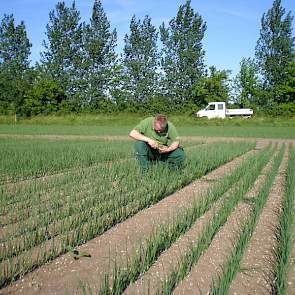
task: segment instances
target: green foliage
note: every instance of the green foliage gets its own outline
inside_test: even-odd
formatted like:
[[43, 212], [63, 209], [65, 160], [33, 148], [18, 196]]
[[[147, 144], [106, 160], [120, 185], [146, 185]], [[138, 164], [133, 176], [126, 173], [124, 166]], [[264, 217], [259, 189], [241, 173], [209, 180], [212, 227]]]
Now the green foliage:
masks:
[[[272, 8], [268, 10], [268, 12], [263, 14], [261, 21], [260, 39], [258, 39], [255, 51], [256, 58], [262, 75], [264, 79], [264, 86], [272, 92], [278, 85], [283, 84], [286, 78], [286, 68], [288, 64], [292, 59], [292, 55], [294, 54], [294, 43], [295, 37], [292, 37], [292, 23], [293, 17], [289, 11], [285, 17], [285, 10], [281, 5], [281, 0], [274, 0]], [[280, 101], [280, 97], [276, 97], [272, 98], [277, 102], [288, 102], [286, 101]]]
[[108, 98], [104, 97], [105, 98], [101, 98], [95, 106], [94, 104], [94, 112], [99, 112], [107, 114], [114, 114], [116, 111], [116, 106], [113, 101]]
[[295, 115], [295, 101], [294, 103], [278, 104], [276, 104], [270, 107], [264, 111], [264, 113], [270, 116], [275, 117], [283, 117], [281, 116], [288, 117], [294, 117]]
[[112, 144], [108, 141], [98, 141], [90, 140], [86, 141], [76, 140], [77, 141], [65, 140], [50, 141], [40, 139], [30, 140], [0, 139], [0, 150], [1, 156], [0, 161], [1, 165], [0, 172], [0, 183], [7, 181], [11, 181], [15, 182], [23, 179], [39, 177], [67, 170], [70, 168], [87, 167], [95, 164], [98, 162], [105, 162], [115, 160], [118, 158], [126, 158], [131, 156], [132, 152], [132, 143], [128, 141], [119, 142]]
[[[100, 106], [100, 103], [97, 105], [97, 101], [104, 98], [111, 86], [110, 83], [114, 75], [114, 69], [116, 62], [116, 56], [115, 49], [117, 37], [116, 30], [110, 31], [110, 25], [102, 6], [101, 1], [95, 0], [92, 12], [92, 16], [90, 20], [90, 24], [84, 26], [83, 37], [83, 48], [85, 56], [84, 57], [83, 68], [85, 72], [85, 78], [87, 82], [86, 89], [87, 97], [83, 105], [94, 105]], [[108, 107], [106, 111], [110, 111]]]
[[209, 75], [204, 76], [197, 82], [195, 86], [194, 97], [194, 103], [199, 106], [201, 106], [210, 102], [217, 101], [227, 101], [229, 96], [229, 87], [228, 83], [229, 75], [229, 71], [223, 70], [219, 71], [213, 66], [209, 68]]
[[276, 85], [275, 89], [274, 91], [277, 98], [278, 103], [295, 103], [295, 53], [292, 60], [288, 63], [286, 67], [285, 72], [286, 77], [285, 78], [280, 84]]
[[0, 33], [0, 60], [1, 66], [8, 66], [11, 73], [12, 74], [18, 75], [29, 68], [29, 61], [28, 59], [30, 52], [31, 45], [28, 39], [24, 22], [22, 21], [20, 25], [16, 26], [15, 27], [13, 15], [7, 15], [5, 14], [1, 22]]
[[258, 75], [258, 68], [254, 60], [250, 58], [243, 58], [240, 64], [240, 70], [236, 77], [234, 81], [237, 97], [235, 97], [234, 102], [245, 107], [251, 107], [257, 104], [261, 106], [261, 102], [259, 100], [259, 92], [261, 87]]
[[[100, 0], [95, 0], [89, 24], [82, 22], [74, 0], [68, 8], [64, 2], [58, 2], [55, 7], [49, 14], [49, 22], [46, 27], [47, 40], [43, 41], [44, 49], [41, 55], [41, 63], [30, 69], [29, 58], [31, 45], [28, 39], [24, 22], [16, 26], [13, 15], [4, 15], [0, 27], [0, 113], [7, 114], [17, 113], [21, 115], [32, 116], [39, 114], [57, 112], [64, 113], [75, 112], [113, 113], [120, 112], [149, 114], [157, 112], [194, 114], [199, 107], [211, 101], [228, 101], [230, 89], [229, 71], [219, 71], [213, 66], [209, 68], [209, 75], [205, 69], [204, 58], [205, 53], [202, 44], [206, 29], [206, 24], [198, 13], [191, 6], [191, 1], [187, 0], [185, 4], [180, 5], [176, 16], [170, 20], [169, 25], [162, 24], [159, 29], [162, 46], [161, 54], [157, 49], [158, 32], [147, 14], [142, 21], [133, 16], [130, 22], [130, 34], [125, 35], [123, 53], [119, 60], [115, 50], [117, 39], [116, 29], [112, 30]], [[281, 6], [281, 0], [275, 0], [271, 9], [262, 16], [260, 36], [256, 48], [256, 64], [250, 58], [242, 60], [240, 72], [235, 79], [235, 85], [237, 96], [233, 99], [235, 103], [272, 114], [274, 108], [279, 104], [291, 104], [295, 101], [294, 42], [292, 35], [292, 23], [293, 17], [290, 12], [284, 17], [285, 11]], [[58, 108], [53, 101], [45, 104], [45, 100], [52, 101], [53, 97], [43, 98], [41, 103], [39, 94], [34, 98], [40, 79], [49, 83], [54, 81], [63, 88], [65, 95]], [[282, 114], [292, 114], [292, 111], [283, 111], [287, 108], [282, 105]], [[262, 75], [263, 81], [258, 80], [258, 71]]]
[[187, 0], [185, 4], [180, 6], [176, 17], [171, 20], [168, 27], [166, 29], [164, 22], [160, 28], [161, 40], [163, 44], [161, 64], [164, 72], [163, 82], [162, 80], [164, 94], [170, 99], [172, 105], [180, 104], [191, 98], [193, 94], [196, 82], [203, 76], [205, 67], [204, 62], [204, 51], [201, 43], [206, 29], [206, 25], [203, 20], [202, 17], [191, 8], [191, 1]]
[[13, 15], [4, 15], [0, 27], [0, 102], [2, 109], [10, 109], [14, 112], [19, 112], [20, 106], [23, 100], [23, 96], [30, 84], [29, 65], [29, 59], [31, 44], [28, 39], [24, 22], [16, 26], [15, 24]]
[[168, 100], [165, 96], [158, 96], [150, 99], [148, 104], [149, 106], [149, 111], [151, 114], [164, 113], [168, 113], [171, 111], [171, 107]]
[[23, 105], [22, 106], [22, 113], [28, 116], [42, 114], [47, 114], [59, 111], [62, 107], [62, 101], [67, 99], [64, 91], [56, 82], [48, 80], [40, 80], [26, 93]]
[[135, 16], [133, 16], [130, 23], [130, 35], [126, 34], [124, 39], [125, 43], [122, 61], [123, 68], [122, 69], [122, 74], [124, 77], [122, 83], [122, 89], [126, 97], [126, 101], [131, 100], [137, 103], [147, 103], [149, 99], [153, 97], [157, 90], [157, 83], [158, 79], [156, 70], [158, 63], [157, 42], [158, 34], [155, 27], [152, 25], [150, 16], [145, 16], [144, 21], [137, 20]]
[[83, 94], [83, 90], [85, 86], [83, 81], [82, 60], [82, 53], [81, 49], [82, 39], [82, 25], [79, 24], [80, 18], [80, 14], [77, 10], [74, 1], [71, 7], [66, 7], [64, 2], [60, 2], [56, 5], [56, 9], [50, 12], [49, 17], [49, 23], [46, 28], [47, 32], [46, 33], [48, 40], [43, 42], [45, 50], [42, 54], [41, 64], [44, 72], [51, 79], [58, 82], [58, 84], [62, 86], [68, 97], [74, 104], [81, 105], [84, 98]]

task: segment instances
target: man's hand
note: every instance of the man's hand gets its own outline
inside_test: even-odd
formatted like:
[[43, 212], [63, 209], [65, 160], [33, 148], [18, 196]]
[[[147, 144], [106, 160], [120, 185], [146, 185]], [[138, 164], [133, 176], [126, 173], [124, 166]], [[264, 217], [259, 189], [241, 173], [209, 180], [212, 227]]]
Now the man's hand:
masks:
[[145, 136], [136, 130], [133, 129], [129, 134], [130, 137], [136, 140], [143, 141], [147, 143], [151, 148], [156, 149], [158, 146], [157, 142], [154, 140]]
[[161, 146], [160, 145], [158, 149], [160, 153], [166, 153], [170, 152], [170, 151], [169, 147], [162, 145]]
[[149, 138], [147, 141], [147, 142], [149, 145], [150, 146], [154, 149], [156, 149], [158, 147], [158, 143], [154, 140]]

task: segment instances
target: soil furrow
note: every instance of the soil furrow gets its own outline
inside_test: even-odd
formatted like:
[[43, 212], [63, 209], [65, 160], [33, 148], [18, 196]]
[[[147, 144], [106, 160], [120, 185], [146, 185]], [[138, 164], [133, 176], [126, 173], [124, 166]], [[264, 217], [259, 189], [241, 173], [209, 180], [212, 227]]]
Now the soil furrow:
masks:
[[[98, 283], [102, 275], [112, 267], [114, 257], [123, 257], [127, 251], [133, 251], [134, 247], [144, 236], [148, 236], [157, 226], [168, 220], [169, 216], [173, 215], [182, 208], [190, 206], [193, 199], [199, 199], [205, 192], [209, 190], [213, 179], [217, 180], [221, 177], [227, 175], [236, 167], [256, 150], [252, 150], [213, 171], [202, 178], [193, 182], [184, 188], [166, 198], [150, 208], [143, 210], [131, 218], [117, 225], [107, 232], [78, 248], [80, 251], [85, 251], [91, 255], [91, 258], [82, 258], [75, 261], [70, 253], [62, 256], [26, 276], [22, 282], [19, 281], [0, 291], [4, 294], [21, 290], [25, 294], [64, 294], [66, 288], [70, 294], [75, 291], [80, 280]], [[264, 143], [257, 144], [258, 149], [265, 147]]]
[[284, 190], [286, 171], [288, 159], [288, 153], [286, 151], [278, 173], [273, 184], [268, 200], [260, 216], [254, 232], [240, 264], [241, 272], [239, 272], [233, 281], [228, 294], [244, 294], [246, 290], [248, 294], [271, 294], [271, 284], [274, 279], [273, 275], [274, 275], [273, 269], [275, 261], [275, 249], [277, 246], [275, 235], [275, 228], [277, 228], [279, 220], [279, 215], [278, 213], [281, 207], [284, 194]]

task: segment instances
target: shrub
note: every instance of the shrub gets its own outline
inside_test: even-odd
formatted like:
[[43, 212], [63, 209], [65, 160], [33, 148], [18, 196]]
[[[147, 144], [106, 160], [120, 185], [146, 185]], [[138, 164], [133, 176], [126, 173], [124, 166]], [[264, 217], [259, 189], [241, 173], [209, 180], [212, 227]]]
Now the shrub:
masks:
[[40, 80], [26, 93], [23, 105], [22, 106], [22, 114], [29, 116], [41, 114], [48, 114], [54, 112], [56, 112], [60, 110], [64, 100], [66, 99], [66, 95], [64, 91], [55, 81], [51, 80]]

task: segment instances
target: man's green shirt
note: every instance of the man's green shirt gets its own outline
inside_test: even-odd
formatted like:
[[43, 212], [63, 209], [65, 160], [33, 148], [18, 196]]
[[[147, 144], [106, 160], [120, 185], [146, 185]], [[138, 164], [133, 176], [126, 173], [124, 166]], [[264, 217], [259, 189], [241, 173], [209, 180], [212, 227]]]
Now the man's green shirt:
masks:
[[165, 131], [161, 133], [157, 133], [154, 129], [154, 125], [155, 119], [154, 117], [149, 117], [143, 120], [136, 126], [133, 128], [142, 134], [156, 141], [161, 144], [168, 146], [170, 146], [174, 141], [178, 141], [179, 139], [177, 131], [175, 127], [172, 123], [168, 121], [168, 123], [167, 127]]

